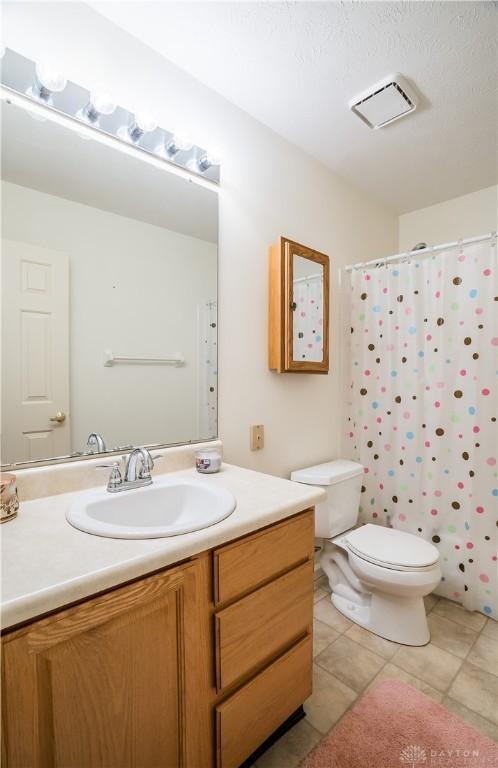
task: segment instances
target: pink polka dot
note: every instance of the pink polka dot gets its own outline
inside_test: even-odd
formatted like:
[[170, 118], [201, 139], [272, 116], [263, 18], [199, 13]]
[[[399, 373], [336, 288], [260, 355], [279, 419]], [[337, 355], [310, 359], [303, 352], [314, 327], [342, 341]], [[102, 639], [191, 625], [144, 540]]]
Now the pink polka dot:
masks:
[[462, 482], [458, 482], [457, 484], [458, 488], [462, 489], [464, 488], [464, 484]]
[[493, 337], [491, 340], [491, 344], [494, 346], [498, 346], [498, 337]]
[[381, 422], [382, 424], [382, 419], [381, 417], [377, 417], [376, 420], [376, 422], [380, 424]]
[[470, 550], [474, 548], [474, 544], [471, 542], [467, 542], [466, 544], [466, 548]]
[[482, 395], [487, 396], [490, 394], [490, 390], [487, 388], [483, 388], [481, 391]]
[[381, 392], [384, 393], [387, 391], [385, 386], [382, 386], [381, 388]]
[[491, 269], [488, 268], [483, 270], [483, 274], [486, 276], [490, 276], [492, 273]]
[[442, 495], [442, 494], [441, 490], [436, 490], [434, 493], [435, 496], [437, 497], [441, 497]]
[[485, 574], [480, 574], [479, 577], [480, 581], [484, 583], [488, 583], [489, 581], [489, 577]]
[[473, 433], [477, 434], [478, 433], [480, 432], [480, 428], [478, 426], [474, 426], [473, 429]]
[[364, 375], [366, 376], [370, 376], [371, 375], [371, 371], [367, 369], [364, 371]]
[[454, 545], [455, 550], [460, 550], [460, 546], [456, 544], [457, 545]]
[[492, 561], [496, 562], [498, 559], [496, 555], [493, 555], [492, 557]]
[[378, 513], [374, 512], [372, 515], [372, 516], [375, 520], [378, 516]]
[[438, 514], [438, 510], [434, 508], [432, 509], [431, 510], [431, 515], [436, 516]]
[[477, 506], [475, 511], [479, 514], [485, 513], [484, 512], [484, 508], [481, 506]]
[[428, 448], [428, 446], [429, 448], [431, 444], [430, 441], [425, 441], [424, 444], [424, 446]]
[[391, 446], [390, 444], [386, 444], [385, 443], [384, 448], [386, 451], [390, 451], [391, 450]]
[[460, 593], [458, 592], [454, 592], [453, 595], [454, 598], [457, 599], [460, 597]]
[[411, 308], [406, 308], [405, 312], [405, 316], [406, 315], [408, 316], [412, 314], [412, 312]]
[[461, 376], [466, 376], [467, 372], [465, 369], [461, 369], [460, 372], [459, 372]]
[[435, 401], [434, 406], [437, 408], [439, 408], [441, 404], [439, 401]]
[[385, 286], [385, 288], [383, 288], [383, 292], [385, 295], [388, 291], [388, 290]]
[[364, 278], [367, 282], [368, 281], [371, 279], [371, 275], [367, 273]]
[[490, 466], [495, 466], [496, 464], [496, 459], [493, 457], [489, 457], [486, 459], [486, 463]]
[[381, 483], [379, 485], [380, 490], [383, 490], [384, 489], [384, 485], [385, 484]]
[[410, 418], [410, 414], [409, 412], [405, 412], [404, 411], [403, 416], [405, 419], [409, 419]]
[[426, 336], [426, 340], [429, 341], [433, 340], [432, 339], [432, 335], [431, 334], [427, 334]]
[[435, 292], [435, 296], [436, 298], [440, 298], [441, 294], [441, 293], [439, 290]]
[[459, 262], [463, 262], [465, 259], [465, 253], [464, 255], [463, 253], [458, 256], [458, 260]]
[[440, 389], [444, 388], [445, 385], [444, 382], [440, 381], [442, 382], [437, 382], [436, 386]]
[[478, 316], [479, 315], [483, 314], [483, 309], [481, 308], [476, 308], [475, 312]]
[[399, 520], [403, 522], [406, 520], [406, 514], [405, 516], [402, 512], [400, 515], [399, 513]]

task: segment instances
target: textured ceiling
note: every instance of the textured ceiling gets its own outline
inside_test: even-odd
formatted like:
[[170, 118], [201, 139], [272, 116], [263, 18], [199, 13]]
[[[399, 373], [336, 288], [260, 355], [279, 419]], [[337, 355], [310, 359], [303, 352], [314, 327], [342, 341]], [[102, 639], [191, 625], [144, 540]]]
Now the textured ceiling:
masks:
[[[91, 2], [98, 11], [265, 124], [395, 211], [406, 212], [497, 183], [497, 5], [492, 2], [152, 2]], [[348, 100], [386, 75], [398, 71], [405, 75], [423, 97], [417, 112], [379, 131], [372, 131], [348, 110]]]

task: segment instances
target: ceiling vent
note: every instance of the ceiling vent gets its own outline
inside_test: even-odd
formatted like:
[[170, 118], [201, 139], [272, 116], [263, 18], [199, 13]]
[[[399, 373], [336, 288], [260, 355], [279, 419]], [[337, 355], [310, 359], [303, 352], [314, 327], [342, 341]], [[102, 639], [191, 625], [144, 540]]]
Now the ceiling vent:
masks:
[[397, 73], [382, 80], [349, 102], [350, 109], [364, 122], [371, 128], [376, 129], [383, 127], [414, 111], [417, 105], [417, 100], [412, 90], [403, 76]]

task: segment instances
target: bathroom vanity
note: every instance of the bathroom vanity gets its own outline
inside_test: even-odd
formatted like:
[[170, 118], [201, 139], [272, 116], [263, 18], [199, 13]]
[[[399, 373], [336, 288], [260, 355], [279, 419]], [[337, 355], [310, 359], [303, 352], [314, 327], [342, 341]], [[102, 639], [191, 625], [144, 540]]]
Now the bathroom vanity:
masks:
[[[15, 540], [14, 524], [19, 523], [19, 535], [38, 529], [41, 547], [52, 539], [53, 575], [41, 574], [40, 585], [16, 587], [9, 581], [15, 575], [7, 562], [4, 624], [21, 619], [3, 632], [3, 766], [22, 768], [40, 766], [125, 768], [144, 767], [237, 768], [302, 705], [311, 692], [314, 522], [312, 504], [322, 492], [275, 478], [225, 465], [223, 472], [209, 480], [232, 489], [239, 504], [231, 517], [203, 531], [160, 540], [136, 541], [113, 540], [78, 532], [62, 518], [73, 493], [22, 503], [18, 520], [6, 526], [5, 533]], [[73, 552], [57, 556], [57, 548], [73, 541]], [[100, 579], [102, 584], [116, 583], [110, 588], [94, 590]], [[58, 604], [62, 607], [43, 612], [43, 606]], [[46, 569], [51, 569], [50, 552], [44, 559]], [[138, 571], [144, 574], [131, 579], [122, 578]], [[166, 567], [154, 567], [162, 558]], [[191, 471], [174, 474], [191, 476]]]

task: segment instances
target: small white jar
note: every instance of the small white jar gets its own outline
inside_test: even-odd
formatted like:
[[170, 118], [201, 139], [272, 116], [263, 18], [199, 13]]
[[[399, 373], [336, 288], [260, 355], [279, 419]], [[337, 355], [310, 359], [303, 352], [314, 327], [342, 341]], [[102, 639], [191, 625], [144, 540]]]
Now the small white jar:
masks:
[[200, 449], [195, 453], [197, 471], [201, 473], [214, 473], [219, 471], [221, 467], [222, 461], [221, 451], [217, 448], [206, 448], [204, 449]]

